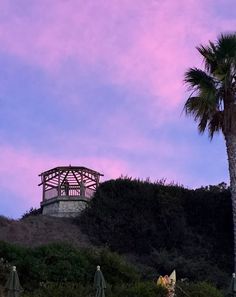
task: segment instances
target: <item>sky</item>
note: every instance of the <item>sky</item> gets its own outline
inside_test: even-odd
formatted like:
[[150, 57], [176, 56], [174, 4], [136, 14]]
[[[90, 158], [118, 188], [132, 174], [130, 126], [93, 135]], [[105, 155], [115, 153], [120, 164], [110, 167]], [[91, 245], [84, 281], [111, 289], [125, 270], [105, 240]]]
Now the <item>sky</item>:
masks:
[[196, 123], [182, 112], [184, 104], [189, 95], [183, 82], [184, 73], [190, 67], [204, 67], [196, 48], [200, 44], [207, 44], [209, 40], [215, 41], [220, 33], [234, 32], [236, 25], [236, 15], [234, 0], [49, 0], [32, 1], [28, 0], [0, 0], [0, 214], [13, 218], [18, 218], [32, 207], [39, 208], [42, 189], [37, 185], [40, 181], [38, 174], [54, 167], [71, 165], [88, 167], [104, 174], [103, 181], [124, 176], [154, 181], [162, 179], [192, 188], [229, 181], [227, 159], [224, 140], [221, 135], [217, 135], [210, 142], [207, 135], [198, 135]]

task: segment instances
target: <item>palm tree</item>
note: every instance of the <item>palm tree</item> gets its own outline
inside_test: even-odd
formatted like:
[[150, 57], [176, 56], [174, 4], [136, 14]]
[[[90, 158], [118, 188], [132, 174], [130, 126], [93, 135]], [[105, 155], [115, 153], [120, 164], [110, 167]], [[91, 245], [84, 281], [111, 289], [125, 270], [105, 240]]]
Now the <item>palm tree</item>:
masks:
[[216, 132], [222, 132], [224, 136], [228, 158], [228, 162], [230, 179], [230, 185], [232, 204], [233, 221], [234, 231], [234, 271], [236, 271], [236, 33], [230, 34], [221, 34], [215, 43], [209, 41], [209, 44], [205, 46], [201, 45], [197, 48], [198, 52], [202, 55], [204, 63], [204, 70], [197, 68], [191, 68], [186, 71], [184, 81], [187, 85], [188, 89], [191, 93], [184, 106], [187, 115], [192, 115], [197, 123], [199, 132], [202, 133], [207, 130], [211, 140]]

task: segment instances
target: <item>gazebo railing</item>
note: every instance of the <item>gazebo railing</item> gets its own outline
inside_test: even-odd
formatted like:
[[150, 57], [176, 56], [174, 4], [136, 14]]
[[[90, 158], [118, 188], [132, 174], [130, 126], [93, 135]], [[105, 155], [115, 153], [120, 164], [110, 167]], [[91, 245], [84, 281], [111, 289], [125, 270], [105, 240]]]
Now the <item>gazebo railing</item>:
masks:
[[53, 188], [45, 190], [44, 196], [44, 200], [48, 200], [52, 198], [54, 198], [58, 196], [58, 189], [56, 188]]
[[[76, 197], [76, 196], [80, 197], [81, 196], [80, 187], [76, 185], [69, 185], [68, 190], [67, 188], [68, 193], [67, 195], [66, 190], [64, 186], [61, 187], [60, 192], [61, 192], [59, 196], [58, 189], [59, 188], [52, 188], [45, 190], [44, 200], [47, 200], [61, 196], [71, 196]], [[95, 192], [95, 190], [88, 188], [85, 187], [85, 197], [88, 198], [92, 198]]]
[[80, 190], [79, 186], [77, 186], [69, 185], [68, 188], [68, 193], [67, 195], [65, 187], [62, 186], [61, 189], [61, 196], [80, 196]]

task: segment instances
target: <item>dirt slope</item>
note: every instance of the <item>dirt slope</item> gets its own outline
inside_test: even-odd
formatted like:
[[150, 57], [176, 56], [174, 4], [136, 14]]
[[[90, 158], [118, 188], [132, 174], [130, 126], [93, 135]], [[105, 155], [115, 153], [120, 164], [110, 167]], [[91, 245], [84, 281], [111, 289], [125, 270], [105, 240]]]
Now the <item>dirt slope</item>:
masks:
[[73, 219], [63, 218], [59, 218], [49, 217], [40, 215], [38, 216], [31, 216], [21, 220], [13, 220], [0, 216], [0, 240], [2, 240], [11, 243], [17, 243], [26, 246], [36, 246], [53, 242], [68, 242], [76, 246], [83, 247], [87, 247], [91, 246], [90, 242], [87, 236], [82, 233], [78, 225], [76, 225]]

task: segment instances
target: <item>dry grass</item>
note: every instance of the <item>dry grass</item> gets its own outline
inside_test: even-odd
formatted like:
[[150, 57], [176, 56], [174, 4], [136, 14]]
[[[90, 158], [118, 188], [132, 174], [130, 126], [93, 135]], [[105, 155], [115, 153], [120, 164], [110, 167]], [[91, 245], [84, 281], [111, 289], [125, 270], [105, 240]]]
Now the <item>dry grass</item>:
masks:
[[73, 219], [65, 218], [57, 218], [40, 215], [38, 216], [31, 216], [21, 220], [12, 220], [2, 216], [0, 216], [0, 240], [5, 241], [11, 243], [15, 243], [20, 244], [26, 246], [36, 246], [53, 242], [68, 242], [76, 246], [83, 247], [87, 247], [91, 246], [90, 242], [87, 236], [81, 232], [79, 226], [75, 224]]
[[10, 224], [13, 220], [9, 218], [2, 215], [0, 215], [0, 228], [6, 226]]

